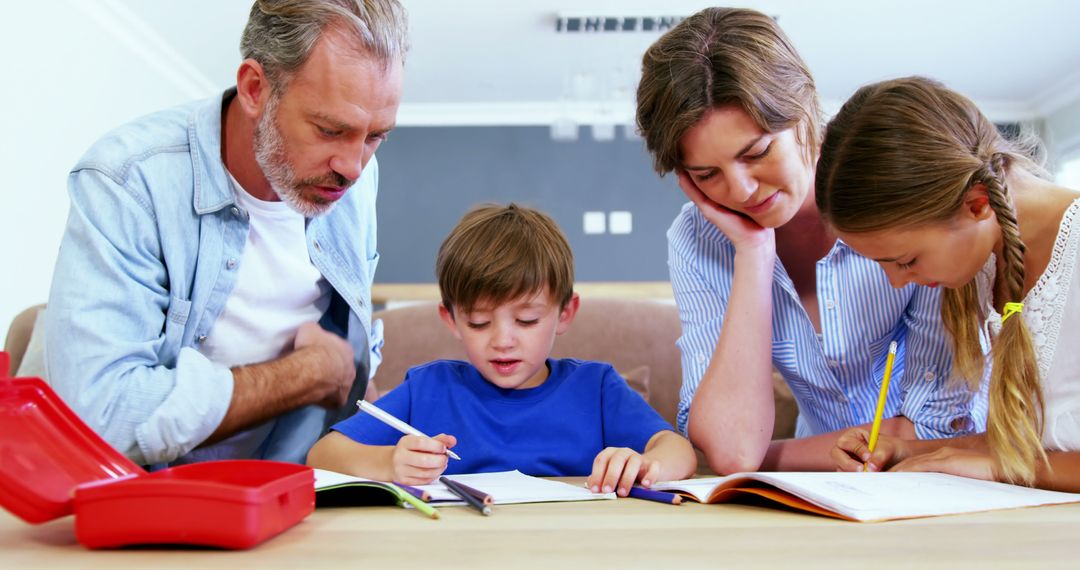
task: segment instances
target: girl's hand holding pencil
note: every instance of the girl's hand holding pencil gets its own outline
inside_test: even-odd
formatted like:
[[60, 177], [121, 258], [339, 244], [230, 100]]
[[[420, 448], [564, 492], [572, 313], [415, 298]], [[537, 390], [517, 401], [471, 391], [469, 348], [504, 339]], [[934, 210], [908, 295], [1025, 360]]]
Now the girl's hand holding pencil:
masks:
[[906, 445], [903, 439], [883, 434], [879, 435], [876, 446], [871, 453], [869, 446], [870, 431], [863, 426], [846, 430], [838, 439], [831, 452], [831, 456], [836, 463], [838, 471], [863, 471], [865, 466], [868, 471], [883, 471], [907, 457]]

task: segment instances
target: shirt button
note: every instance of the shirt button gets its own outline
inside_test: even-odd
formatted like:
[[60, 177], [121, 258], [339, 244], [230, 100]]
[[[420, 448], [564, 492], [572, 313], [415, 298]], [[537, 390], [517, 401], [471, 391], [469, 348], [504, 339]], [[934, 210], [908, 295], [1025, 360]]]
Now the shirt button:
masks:
[[200, 344], [204, 343], [207, 339], [207, 335], [200, 335], [196, 338], [196, 342]]
[[234, 258], [230, 258], [226, 263], [226, 265], [227, 269], [232, 270], [236, 267], [237, 263], [236, 259]]
[[241, 216], [241, 212], [239, 208], [235, 206], [233, 206], [230, 211], [234, 216], [239, 217]]
[[365, 299], [361, 296], [356, 297], [356, 302], [359, 307], [363, 307], [365, 304]]
[[828, 365], [833, 368], [837, 368], [839, 365], [839, 361], [835, 359], [829, 359], [828, 361]]
[[924, 373], [923, 377], [924, 381], [929, 382], [933, 382], [936, 378], [936, 374], [932, 371], [928, 371]]
[[959, 416], [950, 421], [950, 427], [956, 431], [971, 431], [974, 426], [973, 422], [968, 416]]
[[707, 362], [708, 358], [703, 354], [698, 354], [697, 357], [697, 361], [699, 364], [703, 364]]
[[322, 251], [321, 246], [318, 240], [314, 240], [313, 242], [313, 246], [316, 251], [321, 253]]
[[835, 307], [835, 303], [832, 299], [827, 299], [825, 302], [825, 308], [828, 310], [833, 310]]

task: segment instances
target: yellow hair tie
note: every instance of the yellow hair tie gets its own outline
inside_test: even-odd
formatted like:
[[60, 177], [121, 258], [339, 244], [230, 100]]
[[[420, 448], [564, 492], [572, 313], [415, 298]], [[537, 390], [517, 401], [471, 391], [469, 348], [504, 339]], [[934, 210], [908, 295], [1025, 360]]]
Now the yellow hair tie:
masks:
[[1012, 315], [1021, 313], [1023, 308], [1023, 303], [1013, 302], [1007, 302], [1004, 306], [1002, 320], [1002, 324]]

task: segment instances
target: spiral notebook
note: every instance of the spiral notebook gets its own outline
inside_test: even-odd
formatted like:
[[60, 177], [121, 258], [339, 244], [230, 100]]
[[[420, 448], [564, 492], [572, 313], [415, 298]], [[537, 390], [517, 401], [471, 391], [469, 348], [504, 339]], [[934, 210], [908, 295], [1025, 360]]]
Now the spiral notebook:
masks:
[[723, 477], [702, 478], [656, 483], [654, 489], [676, 492], [690, 499], [703, 503], [746, 502], [784, 506], [798, 510], [847, 520], [864, 522], [936, 516], [994, 510], [1080, 502], [1080, 494], [1055, 492], [937, 473], [923, 473], [767, 472], [733, 474]]

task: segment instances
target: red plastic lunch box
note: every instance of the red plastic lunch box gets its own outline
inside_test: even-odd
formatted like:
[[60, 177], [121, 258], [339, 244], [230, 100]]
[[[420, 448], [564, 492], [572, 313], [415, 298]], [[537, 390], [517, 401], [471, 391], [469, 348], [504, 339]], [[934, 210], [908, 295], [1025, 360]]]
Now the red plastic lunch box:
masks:
[[149, 473], [122, 455], [82, 422], [40, 378], [5, 378], [0, 375], [0, 505], [29, 523], [41, 523], [74, 513], [76, 539], [88, 548], [105, 548], [139, 544], [186, 544], [238, 549], [249, 548], [295, 525], [314, 510], [314, 472], [306, 466], [270, 461], [248, 460], [213, 461], [175, 467]]

